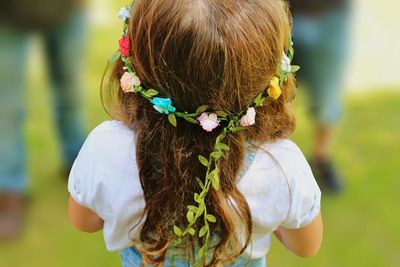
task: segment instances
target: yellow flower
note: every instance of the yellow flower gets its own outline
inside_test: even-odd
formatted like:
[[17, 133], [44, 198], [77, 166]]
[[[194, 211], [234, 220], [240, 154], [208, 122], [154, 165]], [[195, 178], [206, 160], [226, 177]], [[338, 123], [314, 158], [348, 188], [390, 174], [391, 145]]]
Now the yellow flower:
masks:
[[270, 81], [270, 85], [267, 91], [269, 96], [276, 100], [281, 96], [282, 92], [279, 84], [280, 82], [278, 78], [277, 77], [273, 77]]

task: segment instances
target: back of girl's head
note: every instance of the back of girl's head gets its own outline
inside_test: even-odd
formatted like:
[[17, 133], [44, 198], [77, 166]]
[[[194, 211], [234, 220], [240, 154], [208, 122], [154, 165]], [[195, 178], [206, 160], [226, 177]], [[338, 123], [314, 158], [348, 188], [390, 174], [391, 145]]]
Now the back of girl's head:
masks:
[[[275, 0], [136, 0], [133, 6], [128, 32], [130, 40], [130, 60], [144, 88], [155, 88], [162, 96], [171, 98], [177, 110], [193, 112], [201, 105], [208, 105], [210, 110], [222, 110], [229, 114], [238, 114], [251, 104], [256, 96], [268, 88], [270, 79], [275, 76], [281, 61], [281, 55], [288, 49], [290, 34], [290, 18], [285, 1]], [[137, 143], [137, 162], [146, 202], [144, 227], [141, 231], [141, 249], [146, 261], [155, 263], [164, 261], [167, 244], [174, 238], [171, 225], [186, 225], [186, 207], [193, 203], [193, 194], [199, 190], [195, 177], [204, 177], [204, 167], [197, 161], [197, 154], [207, 155], [212, 152], [218, 129], [211, 133], [207, 133], [199, 127], [178, 119], [178, 127], [174, 128], [163, 115], [155, 111], [149, 101], [137, 94], [124, 94], [118, 82], [124, 72], [122, 61], [118, 61], [106, 75], [103, 85], [103, 102], [112, 116], [135, 128]], [[229, 133], [224, 141], [231, 149], [219, 162], [221, 190], [210, 192], [206, 199], [208, 210], [217, 217], [217, 222], [211, 226], [214, 233], [218, 232], [218, 239], [210, 265], [232, 260], [240, 254], [249, 243], [252, 228], [251, 215], [246, 200], [237, 188], [235, 182], [243, 161], [245, 141], [263, 143], [286, 137], [293, 131], [295, 124], [289, 103], [294, 95], [294, 81], [291, 75], [282, 86], [282, 95], [277, 101], [268, 97], [263, 106], [257, 108], [256, 123], [244, 131], [235, 134]]]

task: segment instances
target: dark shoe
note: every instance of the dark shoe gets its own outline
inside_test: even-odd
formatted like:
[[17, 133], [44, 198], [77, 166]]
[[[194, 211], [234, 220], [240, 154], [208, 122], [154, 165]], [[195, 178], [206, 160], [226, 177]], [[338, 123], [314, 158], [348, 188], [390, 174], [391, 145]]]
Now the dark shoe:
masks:
[[26, 206], [26, 198], [22, 194], [12, 193], [1, 193], [0, 196], [0, 241], [9, 241], [15, 239], [22, 232], [24, 221]]
[[315, 161], [311, 161], [311, 167], [318, 183], [321, 188], [321, 190], [333, 193], [338, 193], [342, 191], [344, 186], [341, 178], [332, 164], [331, 161], [327, 160], [313, 160]]

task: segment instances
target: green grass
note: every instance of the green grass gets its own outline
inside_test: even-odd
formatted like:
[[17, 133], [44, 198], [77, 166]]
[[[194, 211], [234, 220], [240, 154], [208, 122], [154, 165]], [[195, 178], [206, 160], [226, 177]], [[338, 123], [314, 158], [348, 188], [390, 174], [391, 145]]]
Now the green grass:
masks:
[[[339, 130], [335, 147], [336, 163], [345, 178], [346, 186], [344, 193], [338, 196], [323, 194], [322, 207], [325, 224], [325, 233], [323, 245], [318, 255], [314, 258], [304, 260], [288, 254], [284, 250], [276, 241], [269, 258], [271, 266], [313, 266], [317, 267], [352, 266], [390, 267], [398, 266], [400, 258], [398, 251], [400, 240], [400, 230], [398, 226], [400, 218], [397, 212], [398, 195], [400, 183], [397, 168], [400, 158], [400, 143], [397, 138], [400, 131], [400, 121], [398, 117], [400, 113], [400, 94], [396, 92], [375, 92], [364, 96], [358, 95], [348, 96], [346, 103], [346, 114]], [[303, 101], [300, 101], [298, 130], [294, 136], [295, 141], [306, 151], [310, 151], [311, 123], [304, 117]]]
[[[323, 195], [322, 207], [325, 223], [325, 239], [319, 255], [311, 259], [302, 259], [290, 254], [275, 240], [268, 258], [269, 266], [284, 267], [288, 266], [333, 267], [361, 266], [386, 267], [398, 266], [400, 259], [398, 252], [400, 241], [400, 234], [398, 208], [400, 181], [398, 171], [400, 144], [397, 138], [400, 131], [400, 93], [383, 91], [364, 95], [346, 95], [346, 114], [340, 128], [335, 148], [336, 162], [346, 180], [346, 189], [341, 196]], [[11, 244], [0, 244], [0, 267], [54, 267], [95, 267], [120, 266], [118, 254], [106, 252], [101, 233], [85, 234], [73, 229], [68, 220], [66, 209], [68, 194], [66, 187], [66, 179], [60, 171], [61, 163], [46, 84], [42, 69], [37, 67], [31, 74], [28, 96], [29, 101], [26, 134], [32, 199], [27, 220], [25, 234], [18, 240]], [[103, 69], [108, 56], [115, 50], [119, 27], [118, 23], [111, 28], [92, 29], [86, 80], [84, 108], [87, 119], [88, 131], [107, 118], [101, 106], [99, 96], [99, 85]], [[307, 154], [311, 149], [312, 131], [311, 123], [307, 118], [303, 92], [300, 91], [296, 104], [299, 121], [297, 130], [293, 138]]]

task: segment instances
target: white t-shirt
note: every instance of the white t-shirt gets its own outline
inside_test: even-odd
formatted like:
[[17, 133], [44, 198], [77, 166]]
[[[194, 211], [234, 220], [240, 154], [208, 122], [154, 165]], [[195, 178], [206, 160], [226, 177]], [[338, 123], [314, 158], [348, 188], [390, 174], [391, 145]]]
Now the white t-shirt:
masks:
[[[69, 179], [68, 188], [71, 195], [79, 204], [92, 210], [104, 220], [104, 238], [106, 246], [109, 251], [117, 251], [134, 245], [131, 240], [139, 238], [141, 227], [140, 223], [136, 228], [142, 215], [145, 204], [136, 162], [135, 143], [135, 132], [119, 121], [105, 121], [91, 132], [84, 144], [72, 168]], [[312, 222], [319, 212], [321, 193], [308, 164], [299, 148], [292, 142], [288, 140], [281, 140], [274, 143], [264, 145], [257, 151], [253, 162], [245, 174], [238, 183], [238, 187], [246, 199], [250, 207], [253, 223], [252, 245], [248, 248], [247, 253], [251, 258], [259, 258], [265, 256], [271, 246], [271, 233], [279, 227], [294, 229], [302, 227]]]

